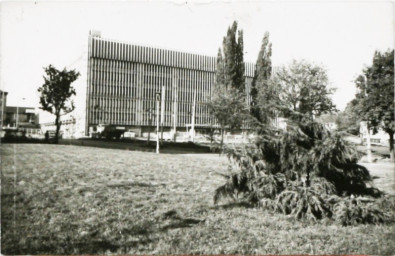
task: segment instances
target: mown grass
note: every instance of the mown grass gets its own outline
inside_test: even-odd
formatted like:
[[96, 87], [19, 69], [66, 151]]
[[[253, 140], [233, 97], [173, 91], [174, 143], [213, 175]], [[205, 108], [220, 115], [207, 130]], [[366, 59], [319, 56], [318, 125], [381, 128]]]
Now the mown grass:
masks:
[[112, 253], [141, 254], [323, 254], [391, 254], [395, 253], [394, 238], [394, 225], [364, 225], [353, 227], [343, 227], [329, 221], [314, 224], [302, 222], [279, 215], [274, 215], [239, 203], [225, 202], [217, 207], [213, 205], [213, 191], [225, 181], [217, 174], [226, 172], [227, 159], [216, 155], [186, 155], [162, 154], [98, 148], [42, 144], [2, 144], [1, 149], [2, 163], [1, 210], [2, 254], [91, 254]]

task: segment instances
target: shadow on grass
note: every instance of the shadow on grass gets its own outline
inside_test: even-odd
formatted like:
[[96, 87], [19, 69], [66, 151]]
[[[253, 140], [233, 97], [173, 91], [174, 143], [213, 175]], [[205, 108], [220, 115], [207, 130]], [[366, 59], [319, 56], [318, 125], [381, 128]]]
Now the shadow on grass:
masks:
[[143, 222], [121, 230], [122, 236], [130, 236], [134, 238], [126, 243], [121, 244], [116, 242], [116, 239], [111, 239], [111, 241], [105, 240], [95, 240], [95, 238], [90, 239], [85, 243], [77, 243], [80, 253], [105, 253], [109, 251], [114, 252], [121, 251], [126, 252], [133, 248], [151, 243], [158, 239], [158, 235], [161, 236], [160, 233], [165, 232], [171, 229], [182, 228], [188, 228], [203, 222], [206, 220], [195, 219], [193, 218], [183, 218], [178, 216], [178, 213], [172, 216], [163, 221], [170, 222], [160, 227], [156, 224], [159, 224], [151, 221], [143, 221]]
[[9, 137], [5, 137], [1, 138], [1, 143], [25, 143], [29, 144], [34, 143], [51, 143], [51, 141], [46, 141], [45, 139], [35, 138], [24, 137], [18, 136], [20, 137], [14, 136], [7, 136]]
[[[58, 144], [65, 145], [84, 146], [101, 148], [116, 149], [135, 151], [150, 152], [156, 152], [156, 144], [152, 140], [149, 144], [144, 140], [128, 139], [112, 140], [83, 138], [85, 139], [59, 139]], [[190, 142], [163, 142], [160, 146], [160, 152], [169, 154], [202, 153], [213, 153], [210, 146], [198, 144]], [[54, 139], [33, 138], [17, 136], [10, 136], [8, 137], [1, 138], [1, 143], [24, 143], [29, 144], [33, 143], [48, 144], [56, 144]]]
[[110, 183], [106, 185], [109, 187], [151, 187], [166, 186], [166, 184], [155, 184], [140, 182], [120, 182], [118, 183]]
[[[152, 141], [147, 145], [147, 141], [131, 139], [110, 140], [100, 139], [60, 139], [59, 144], [67, 145], [84, 146], [103, 148], [116, 149], [135, 151], [150, 152], [156, 152], [156, 144]], [[160, 147], [160, 153], [174, 154], [197, 153], [212, 153], [210, 146], [203, 145], [197, 144], [190, 142], [164, 142]]]
[[178, 212], [175, 210], [171, 210], [164, 213], [161, 218], [167, 223], [160, 228], [159, 231], [166, 231], [170, 229], [183, 228], [188, 228], [201, 223], [205, 222], [205, 219], [188, 218], [184, 218], [180, 216]]
[[221, 205], [218, 205], [210, 207], [210, 209], [216, 210], [219, 209], [225, 209], [242, 208], [251, 208], [255, 207], [250, 203], [246, 202], [233, 202], [225, 204]]
[[202, 219], [188, 218], [183, 218], [177, 217], [179, 218], [174, 219], [168, 224], [165, 225], [160, 228], [160, 231], [166, 231], [170, 229], [183, 228], [188, 228], [201, 223], [205, 222], [205, 219], [201, 220]]

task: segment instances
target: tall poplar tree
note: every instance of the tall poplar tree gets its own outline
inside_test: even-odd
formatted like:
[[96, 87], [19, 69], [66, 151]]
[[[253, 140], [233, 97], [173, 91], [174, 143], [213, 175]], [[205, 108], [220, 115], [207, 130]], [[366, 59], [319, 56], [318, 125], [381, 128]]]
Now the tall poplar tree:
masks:
[[221, 87], [225, 86], [225, 77], [224, 62], [222, 52], [220, 47], [218, 50], [216, 65], [217, 64], [216, 68], [215, 87]]
[[[236, 89], [240, 92], [245, 92], [245, 81], [244, 74], [245, 70], [243, 52], [243, 30], [237, 30], [237, 23], [238, 22], [234, 21], [233, 26], [229, 27], [226, 35], [223, 40], [224, 64], [225, 83], [227, 87], [230, 87]], [[237, 34], [237, 40], [235, 39]]]
[[[263, 37], [262, 44], [258, 57], [256, 64], [256, 68], [250, 91], [251, 99], [251, 114], [260, 122], [267, 122], [272, 112], [268, 108], [270, 101], [272, 98], [272, 90], [270, 90], [268, 82], [271, 76], [272, 70], [272, 64], [271, 60], [272, 52], [272, 45], [269, 41], [269, 34], [270, 33], [266, 32]], [[261, 91], [263, 100], [259, 106], [258, 104], [258, 91]], [[265, 109], [265, 105], [267, 106]]]
[[[237, 29], [237, 22], [234, 22], [232, 26], [228, 28], [227, 34], [223, 40], [223, 55], [220, 48], [217, 56], [216, 79], [212, 92], [212, 97], [209, 105], [211, 112], [219, 124], [221, 131], [221, 146], [223, 143], [223, 138], [225, 130], [226, 129], [232, 130], [240, 128], [247, 116], [247, 104], [245, 100], [245, 81], [244, 72], [245, 70], [243, 58], [243, 32]], [[236, 41], [236, 35], [238, 36]]]

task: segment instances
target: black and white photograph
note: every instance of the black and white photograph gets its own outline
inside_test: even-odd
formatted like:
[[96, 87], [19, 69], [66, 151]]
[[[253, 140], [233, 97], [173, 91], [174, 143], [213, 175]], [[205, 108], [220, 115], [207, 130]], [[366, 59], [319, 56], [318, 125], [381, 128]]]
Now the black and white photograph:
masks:
[[164, 0], [53, 0], [0, 1], [0, 81], [1, 255], [343, 255], [395, 255], [395, 155], [394, 151], [395, 115], [394, 50], [395, 9], [393, 0], [278, 0]]

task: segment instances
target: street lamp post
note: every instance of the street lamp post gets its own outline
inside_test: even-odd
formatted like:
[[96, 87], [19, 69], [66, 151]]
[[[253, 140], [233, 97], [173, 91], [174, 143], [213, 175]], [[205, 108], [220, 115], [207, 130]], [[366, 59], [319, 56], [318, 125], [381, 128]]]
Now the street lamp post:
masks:
[[156, 138], [156, 152], [158, 155], [159, 151], [159, 117], [160, 119], [159, 112], [160, 102], [161, 98], [161, 94], [160, 92], [156, 92], [156, 121], [157, 125]]
[[149, 146], [150, 140], [150, 131], [152, 123], [152, 110], [153, 109], [149, 108], [148, 107], [147, 112], [149, 116], [149, 123], [148, 134], [147, 143]]
[[166, 86], [162, 85], [161, 96], [161, 118], [160, 122], [161, 132], [161, 143], [163, 146], [163, 132], [164, 120], [165, 104], [165, 87]]
[[192, 114], [191, 122], [192, 138], [192, 142], [194, 142], [195, 134], [195, 116], [196, 100], [196, 89], [193, 96]]
[[18, 114], [19, 110], [19, 106], [18, 105], [20, 104], [17, 104], [16, 114], [15, 119], [15, 126], [18, 131], [18, 118], [19, 112]]
[[[370, 132], [369, 121], [366, 122], [367, 134], [366, 138], [367, 144], [367, 162], [370, 163], [372, 162], [372, 160], [371, 145]], [[368, 83], [366, 75], [364, 75], [365, 81], [365, 93], [367, 96], [367, 91]]]

